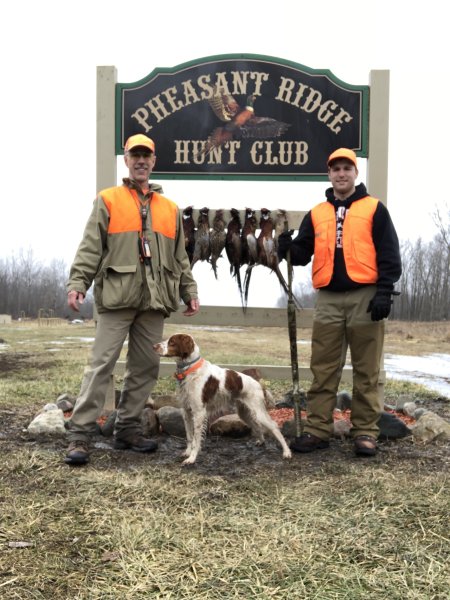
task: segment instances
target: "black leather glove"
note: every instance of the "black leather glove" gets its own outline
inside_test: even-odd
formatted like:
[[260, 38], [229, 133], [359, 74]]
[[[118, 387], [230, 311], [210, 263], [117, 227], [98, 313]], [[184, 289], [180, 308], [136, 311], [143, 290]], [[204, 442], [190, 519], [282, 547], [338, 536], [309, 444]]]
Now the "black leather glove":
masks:
[[277, 251], [278, 257], [280, 261], [286, 258], [287, 253], [292, 243], [292, 235], [294, 230], [287, 231], [283, 231], [279, 236], [277, 242]]
[[392, 292], [381, 291], [377, 291], [371, 300], [368, 307], [367, 312], [371, 312], [371, 321], [379, 321], [385, 318], [390, 314], [392, 302]]

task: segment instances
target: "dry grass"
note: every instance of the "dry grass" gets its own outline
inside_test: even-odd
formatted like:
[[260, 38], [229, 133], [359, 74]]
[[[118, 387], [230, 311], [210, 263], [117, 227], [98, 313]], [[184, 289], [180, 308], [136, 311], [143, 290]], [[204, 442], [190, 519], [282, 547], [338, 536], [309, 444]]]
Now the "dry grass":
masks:
[[[4, 427], [0, 425], [0, 597], [5, 600], [36, 600], [58, 598], [65, 600], [229, 599], [326, 600], [442, 600], [450, 598], [449, 477], [441, 468], [431, 472], [425, 456], [395, 465], [395, 456], [374, 462], [319, 460], [314, 469], [306, 469], [303, 456], [269, 469], [254, 468], [233, 477], [181, 469], [176, 462], [163, 464], [145, 456], [135, 463], [111, 457], [111, 453], [97, 451], [90, 467], [73, 470], [61, 463], [63, 444], [35, 444], [18, 429], [14, 439], [4, 435]], [[16, 360], [18, 370], [0, 376], [0, 417], [12, 420], [11, 411], [17, 411], [18, 422], [64, 391], [76, 394], [89, 350], [82, 340], [66, 340], [64, 352], [52, 352], [63, 338], [92, 335], [92, 328], [48, 330], [1, 328], [0, 336], [10, 344], [9, 352]], [[286, 332], [262, 329], [234, 336], [218, 348], [210, 331], [198, 331], [195, 335], [213, 360], [235, 359], [235, 350], [248, 358], [256, 338], [271, 341], [277, 359], [288, 349]], [[410, 331], [399, 323], [394, 338], [403, 341]], [[424, 335], [445, 336], [442, 328], [426, 326]], [[174, 382], [162, 381], [160, 386], [172, 386]], [[274, 359], [265, 355], [263, 363]]]
[[[207, 477], [175, 467], [159, 470], [149, 465], [131, 472], [107, 468], [100, 462], [86, 469], [68, 470], [53, 453], [23, 450], [3, 457], [1, 472], [2, 482], [8, 483], [2, 494], [2, 507], [0, 591], [4, 599], [52, 598], [77, 599], [209, 599], [238, 598], [261, 599], [417, 599], [448, 599], [450, 540], [448, 534], [448, 478], [389, 473], [384, 468], [355, 465], [346, 472], [324, 472], [294, 480], [262, 475], [232, 481], [219, 477]], [[29, 547], [17, 548], [9, 546], [18, 541], [30, 543]]]

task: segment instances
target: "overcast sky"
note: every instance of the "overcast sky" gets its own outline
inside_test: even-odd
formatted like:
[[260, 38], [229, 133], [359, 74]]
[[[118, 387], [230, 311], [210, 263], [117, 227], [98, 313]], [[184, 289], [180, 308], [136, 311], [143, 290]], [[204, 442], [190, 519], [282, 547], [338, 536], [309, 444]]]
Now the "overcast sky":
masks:
[[[149, 0], [133, 3], [105, 0], [66, 2], [25, 0], [15, 3], [2, 3], [0, 46], [2, 84], [1, 115], [2, 212], [0, 226], [0, 259], [30, 247], [39, 259], [63, 258], [70, 265], [96, 194], [95, 154], [96, 134], [96, 68], [100, 65], [115, 65], [120, 83], [130, 83], [146, 77], [155, 67], [171, 67], [206, 56], [239, 53], [267, 55], [293, 61], [314, 69], [328, 69], [339, 79], [353, 85], [368, 85], [370, 69], [390, 70], [390, 129], [388, 206], [401, 239], [431, 239], [435, 232], [431, 216], [437, 205], [446, 210], [448, 158], [450, 80], [448, 22], [442, 1], [385, 1], [309, 2], [280, 0], [276, 2], [216, 3], [204, 0], [156, 3]], [[326, 184], [176, 181], [163, 181], [165, 194], [182, 206], [244, 206], [295, 209], [303, 209], [322, 200]], [[276, 206], [266, 201], [276, 191]], [[365, 160], [360, 160], [361, 177], [365, 174]], [[125, 174], [120, 156], [118, 174]]]

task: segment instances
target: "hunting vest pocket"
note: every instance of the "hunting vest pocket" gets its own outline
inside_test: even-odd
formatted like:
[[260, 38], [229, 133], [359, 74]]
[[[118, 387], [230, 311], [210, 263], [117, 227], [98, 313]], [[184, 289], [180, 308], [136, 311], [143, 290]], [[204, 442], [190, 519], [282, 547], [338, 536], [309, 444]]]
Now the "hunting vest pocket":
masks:
[[178, 310], [180, 303], [180, 295], [179, 291], [180, 285], [180, 271], [175, 269], [170, 269], [165, 266], [161, 268], [161, 283], [160, 287], [161, 295], [161, 299], [164, 305], [170, 311], [174, 311]]
[[101, 303], [102, 307], [110, 310], [126, 308], [137, 308], [140, 304], [142, 293], [142, 281], [137, 270], [137, 265], [113, 266], [110, 265], [103, 270], [103, 285]]

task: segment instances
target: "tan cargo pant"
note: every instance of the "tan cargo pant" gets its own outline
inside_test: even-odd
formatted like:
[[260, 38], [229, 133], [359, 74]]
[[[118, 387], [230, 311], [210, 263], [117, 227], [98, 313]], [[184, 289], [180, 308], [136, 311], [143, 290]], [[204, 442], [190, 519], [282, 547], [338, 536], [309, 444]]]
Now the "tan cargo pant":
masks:
[[383, 404], [379, 397], [378, 388], [379, 372], [384, 340], [385, 321], [373, 322], [367, 310], [369, 303], [376, 291], [376, 286], [368, 286], [348, 292], [331, 292], [320, 289], [317, 294], [312, 334], [311, 359], [311, 368], [313, 375], [313, 381], [307, 396], [307, 421], [303, 430], [327, 441], [333, 430], [333, 411], [336, 405], [336, 397], [344, 363], [346, 350], [350, 348], [351, 361], [353, 369], [353, 386], [351, 416], [353, 437], [360, 435], [378, 436], [379, 430], [377, 423], [383, 408]]
[[99, 314], [97, 324], [95, 340], [92, 349], [89, 369], [85, 372], [80, 391], [69, 425], [68, 441], [81, 440], [88, 441], [96, 428], [96, 420], [101, 413], [105, 402], [108, 385], [115, 365], [120, 355], [124, 343], [128, 334], [128, 347], [126, 359], [126, 371], [115, 426], [115, 436], [125, 437], [141, 431], [140, 417], [151, 391], [155, 385], [158, 377], [160, 358], [154, 351], [152, 345], [162, 340], [164, 320], [163, 313], [156, 311], [140, 311], [129, 309], [124, 309]]

